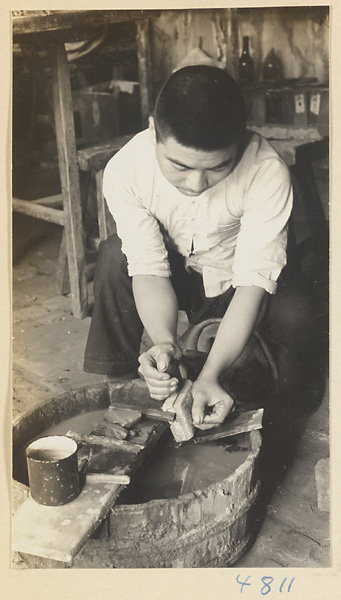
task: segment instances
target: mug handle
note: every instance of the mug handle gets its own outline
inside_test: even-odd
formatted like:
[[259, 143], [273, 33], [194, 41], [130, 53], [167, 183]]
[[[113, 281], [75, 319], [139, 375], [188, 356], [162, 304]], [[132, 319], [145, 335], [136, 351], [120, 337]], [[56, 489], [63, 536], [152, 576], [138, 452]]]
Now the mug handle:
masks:
[[[81, 460], [81, 464], [79, 467], [79, 475], [80, 479], [85, 477], [87, 468], [89, 464], [93, 454], [93, 452], [92, 447], [88, 448], [88, 456], [86, 456]], [[84, 447], [88, 447], [88, 444], [84, 443], [81, 442], [78, 446], [78, 451], [82, 446]]]

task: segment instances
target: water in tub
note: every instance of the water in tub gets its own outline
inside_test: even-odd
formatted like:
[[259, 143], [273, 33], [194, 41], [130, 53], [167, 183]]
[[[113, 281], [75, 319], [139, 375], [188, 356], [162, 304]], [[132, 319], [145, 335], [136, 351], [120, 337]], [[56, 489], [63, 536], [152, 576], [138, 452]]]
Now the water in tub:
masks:
[[[179, 445], [174, 442], [171, 434], [168, 430], [155, 449], [126, 490], [121, 501], [127, 504], [143, 503], [154, 499], [171, 498], [193, 491], [201, 489], [213, 483], [220, 481], [233, 473], [245, 460], [248, 454], [250, 447], [248, 434], [242, 434], [214, 442], [209, 442], [202, 444], [191, 442]], [[106, 409], [102, 409], [75, 416], [60, 423], [42, 432], [38, 437], [49, 435], [63, 435], [70, 430], [83, 434], [89, 434], [95, 423], [101, 421], [105, 417]], [[27, 471], [24, 453], [17, 465], [16, 479], [27, 484]]]

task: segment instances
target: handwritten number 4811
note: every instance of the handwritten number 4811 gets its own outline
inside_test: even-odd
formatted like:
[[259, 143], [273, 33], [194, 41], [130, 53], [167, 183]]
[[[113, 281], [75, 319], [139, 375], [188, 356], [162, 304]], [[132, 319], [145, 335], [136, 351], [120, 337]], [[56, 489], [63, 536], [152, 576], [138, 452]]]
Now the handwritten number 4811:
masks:
[[[265, 576], [261, 578], [262, 585], [260, 591], [262, 595], [266, 595], [270, 593], [272, 588], [271, 587], [274, 581], [274, 578], [270, 576]], [[279, 593], [286, 592], [290, 592], [295, 578], [292, 578], [287, 584], [287, 578], [284, 578], [281, 583], [279, 587]], [[240, 579], [240, 575], [238, 575], [236, 579], [237, 583], [241, 586], [240, 591], [242, 594], [245, 586], [248, 587], [252, 584], [248, 582], [252, 577], [250, 576], [243, 580]]]

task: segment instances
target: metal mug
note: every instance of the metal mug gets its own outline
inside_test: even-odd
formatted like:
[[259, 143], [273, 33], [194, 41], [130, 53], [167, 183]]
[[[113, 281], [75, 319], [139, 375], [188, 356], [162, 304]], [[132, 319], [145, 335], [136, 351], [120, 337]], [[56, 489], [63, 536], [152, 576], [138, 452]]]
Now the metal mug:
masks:
[[30, 490], [31, 497], [39, 504], [50, 506], [56, 506], [65, 504], [73, 500], [79, 495], [81, 488], [82, 480], [87, 462], [79, 470], [77, 454], [78, 447], [76, 442], [72, 439], [66, 436], [57, 435], [39, 438], [28, 445], [26, 452]]

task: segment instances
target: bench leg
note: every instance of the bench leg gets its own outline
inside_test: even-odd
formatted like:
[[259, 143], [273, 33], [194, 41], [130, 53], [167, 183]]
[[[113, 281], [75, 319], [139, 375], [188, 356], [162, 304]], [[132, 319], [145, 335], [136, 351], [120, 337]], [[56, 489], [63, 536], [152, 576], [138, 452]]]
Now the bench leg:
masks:
[[64, 221], [68, 266], [70, 282], [72, 307], [73, 313], [76, 318], [85, 318], [88, 314], [87, 288], [85, 252], [80, 192], [79, 174], [74, 127], [72, 101], [69, 70], [65, 48], [62, 41], [57, 38], [50, 46], [51, 70], [58, 155], [60, 175], [63, 199]]
[[66, 238], [65, 229], [63, 229], [61, 244], [60, 248], [57, 268], [56, 281], [57, 292], [62, 295], [70, 294], [70, 281], [69, 277], [67, 256], [66, 243]]

